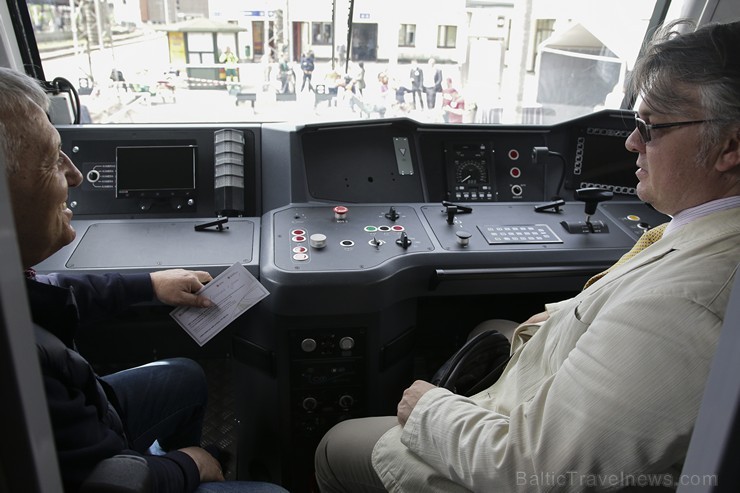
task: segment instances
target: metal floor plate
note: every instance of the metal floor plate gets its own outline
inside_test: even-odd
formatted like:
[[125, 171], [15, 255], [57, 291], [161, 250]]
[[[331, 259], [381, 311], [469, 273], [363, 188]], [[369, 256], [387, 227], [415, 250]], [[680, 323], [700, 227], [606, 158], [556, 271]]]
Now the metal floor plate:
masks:
[[231, 361], [225, 358], [198, 360], [204, 370], [208, 381], [208, 404], [204, 421], [202, 441], [203, 446], [212, 445], [226, 453], [221, 457], [225, 479], [230, 480], [236, 479], [236, 463], [238, 427]]

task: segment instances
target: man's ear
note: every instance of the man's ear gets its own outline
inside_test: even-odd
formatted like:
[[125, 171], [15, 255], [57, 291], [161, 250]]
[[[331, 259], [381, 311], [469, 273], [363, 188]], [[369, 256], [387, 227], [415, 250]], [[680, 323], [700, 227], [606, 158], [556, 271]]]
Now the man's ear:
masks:
[[719, 156], [715, 165], [716, 170], [722, 172], [728, 172], [735, 168], [740, 167], [740, 126], [737, 126], [727, 139], [723, 150]]

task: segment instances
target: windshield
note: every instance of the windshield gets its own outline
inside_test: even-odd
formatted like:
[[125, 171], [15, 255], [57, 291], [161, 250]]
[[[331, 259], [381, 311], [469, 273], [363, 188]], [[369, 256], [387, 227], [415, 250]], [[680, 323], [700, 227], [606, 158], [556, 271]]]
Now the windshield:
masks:
[[518, 0], [513, 2], [473, 0], [262, 0], [235, 2], [228, 0], [109, 0], [39, 0], [28, 4], [46, 79], [64, 78], [79, 90], [82, 123], [297, 122], [367, 119], [405, 116], [422, 122], [551, 124], [606, 108], [619, 108], [624, 98], [623, 84], [640, 50], [656, 1], [627, 0], [617, 3], [598, 0]]

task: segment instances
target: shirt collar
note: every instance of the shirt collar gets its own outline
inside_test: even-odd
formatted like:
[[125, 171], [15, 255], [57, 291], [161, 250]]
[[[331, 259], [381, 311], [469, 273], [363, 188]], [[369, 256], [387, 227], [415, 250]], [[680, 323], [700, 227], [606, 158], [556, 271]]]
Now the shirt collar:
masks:
[[693, 221], [712, 213], [730, 209], [740, 207], [740, 195], [715, 200], [686, 209], [675, 214], [664, 232], [663, 236], [669, 235]]

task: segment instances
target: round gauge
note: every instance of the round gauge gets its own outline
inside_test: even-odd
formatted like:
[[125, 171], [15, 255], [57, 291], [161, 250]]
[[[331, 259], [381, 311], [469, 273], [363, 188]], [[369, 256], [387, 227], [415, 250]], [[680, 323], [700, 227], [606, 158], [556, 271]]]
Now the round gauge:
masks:
[[488, 183], [487, 169], [484, 162], [472, 160], [457, 162], [456, 169], [456, 182], [459, 184], [481, 184]]

